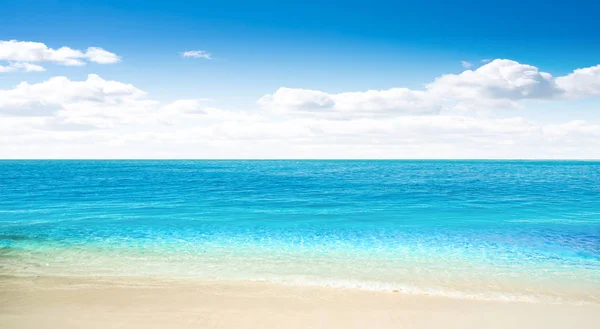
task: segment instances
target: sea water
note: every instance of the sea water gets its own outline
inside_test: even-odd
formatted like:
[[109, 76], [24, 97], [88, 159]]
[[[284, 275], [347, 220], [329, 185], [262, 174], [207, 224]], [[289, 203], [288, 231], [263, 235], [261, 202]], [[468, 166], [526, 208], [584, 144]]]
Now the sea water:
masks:
[[310, 285], [487, 299], [600, 303], [600, 161], [439, 161], [0, 161], [0, 275], [33, 276], [117, 276], [177, 278], [236, 281], [264, 281], [293, 285]]

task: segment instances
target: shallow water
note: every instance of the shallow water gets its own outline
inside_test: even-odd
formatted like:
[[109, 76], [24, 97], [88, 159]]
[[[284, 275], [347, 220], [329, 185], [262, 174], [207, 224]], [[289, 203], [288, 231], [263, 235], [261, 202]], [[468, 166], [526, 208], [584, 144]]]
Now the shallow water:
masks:
[[158, 276], [224, 280], [262, 280], [295, 285], [317, 285], [495, 299], [599, 302], [600, 290], [600, 162], [568, 161], [0, 161], [0, 274], [23, 275], [43, 275]]

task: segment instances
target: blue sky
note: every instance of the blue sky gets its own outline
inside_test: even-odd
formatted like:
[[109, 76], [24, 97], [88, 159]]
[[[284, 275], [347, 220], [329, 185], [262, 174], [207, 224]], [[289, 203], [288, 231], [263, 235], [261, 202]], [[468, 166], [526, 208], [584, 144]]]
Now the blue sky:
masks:
[[[500, 4], [486, 1], [427, 1], [423, 2], [309, 1], [222, 1], [216, 2], [164, 1], [0, 1], [0, 39], [43, 43], [49, 48], [69, 47], [75, 50], [98, 46], [120, 57], [119, 63], [104, 65], [91, 62], [84, 66], [66, 66], [54, 61], [44, 64], [45, 71], [0, 73], [0, 89], [11, 90], [20, 82], [41, 83], [59, 75], [74, 81], [84, 81], [89, 74], [98, 74], [102, 79], [132, 85], [148, 94], [148, 98], [165, 104], [179, 100], [203, 99], [203, 106], [229, 111], [254, 113], [266, 107], [256, 103], [262, 96], [274, 94], [280, 87], [320, 91], [331, 94], [400, 88], [420, 90], [444, 74], [459, 74], [467, 69], [474, 70], [488, 63], [482, 60], [505, 59], [534, 66], [557, 77], [566, 75], [579, 68], [588, 68], [600, 64], [600, 24], [596, 21], [600, 5], [593, 1], [546, 2], [538, 1], [505, 1]], [[477, 100], [477, 115], [496, 118], [522, 117], [538, 124], [560, 124], [580, 119], [589, 124], [600, 124], [597, 95], [593, 93], [550, 102], [547, 97], [519, 100], [519, 110], [483, 108]], [[184, 58], [180, 53], [190, 50], [203, 50], [211, 53], [212, 59]], [[120, 136], [133, 130], [119, 126], [113, 136]], [[507, 152], [506, 157], [519, 157], [519, 152]], [[142, 157], [163, 156], [142, 152]], [[280, 123], [291, 117], [272, 119]], [[67, 156], [89, 156], [75, 152]], [[464, 68], [460, 61], [471, 63]], [[232, 151], [227, 157], [235, 157], [236, 152]], [[112, 156], [108, 149], [103, 155]]]

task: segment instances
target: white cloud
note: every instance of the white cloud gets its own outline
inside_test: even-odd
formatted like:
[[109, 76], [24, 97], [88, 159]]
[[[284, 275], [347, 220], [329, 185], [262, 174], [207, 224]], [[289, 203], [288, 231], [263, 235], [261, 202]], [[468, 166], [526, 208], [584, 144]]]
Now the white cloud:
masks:
[[154, 114], [157, 116], [157, 120], [166, 124], [174, 125], [189, 120], [189, 116], [200, 115], [206, 115], [206, 111], [204, 106], [202, 106], [202, 100], [196, 99], [186, 99], [184, 100], [177, 100], [162, 106], [161, 111], [158, 111]]
[[505, 60], [496, 60], [475, 70], [468, 70], [459, 74], [441, 76], [422, 90], [400, 88], [331, 94], [315, 90], [282, 88], [259, 99], [262, 109], [235, 111], [207, 107], [204, 99], [192, 98], [163, 102], [155, 101], [139, 88], [123, 82], [107, 80], [92, 74], [80, 82], [66, 77], [56, 77], [34, 84], [24, 82], [11, 89], [0, 90], [0, 157], [23, 158], [37, 157], [116, 158], [600, 158], [600, 123], [574, 119], [564, 122], [541, 123], [512, 111], [514, 117], [495, 117], [494, 112], [484, 117], [468, 112], [460, 113], [447, 110], [463, 103], [492, 107], [513, 105], [528, 99], [541, 99], [566, 103], [570, 98], [598, 95], [598, 67], [577, 70], [566, 76], [555, 78], [532, 66]]
[[600, 126], [580, 121], [574, 121], [558, 124], [540, 124], [521, 118], [482, 118], [438, 115], [428, 116], [407, 116], [387, 119], [365, 118], [342, 120], [295, 118], [280, 120], [267, 117], [259, 117], [255, 120], [245, 120], [244, 114], [231, 111], [215, 110], [227, 114], [228, 118], [207, 118], [205, 113], [191, 122], [187, 121], [174, 126], [161, 126], [151, 122], [147, 122], [101, 130], [85, 130], [61, 127], [50, 131], [46, 122], [23, 118], [10, 118], [9, 122], [1, 121], [0, 128], [5, 124], [14, 130], [0, 132], [7, 135], [0, 139], [0, 154], [4, 157], [85, 157], [208, 158], [596, 158], [600, 157]]
[[65, 77], [54, 77], [40, 83], [32, 84], [24, 82], [9, 90], [0, 90], [0, 114], [8, 116], [53, 117], [52, 123], [77, 124], [99, 127], [113, 126], [119, 122], [134, 122], [146, 119], [145, 114], [151, 110], [154, 101], [146, 99], [146, 93], [131, 85], [115, 81], [105, 80], [94, 74], [90, 74], [85, 81], [73, 81]]
[[371, 90], [364, 92], [350, 92], [335, 94], [328, 94], [321, 91], [287, 88], [280, 88], [274, 94], [266, 95], [259, 99], [259, 104], [276, 112], [294, 112], [300, 114], [314, 114], [347, 117], [379, 116], [397, 113], [422, 114], [438, 113], [441, 109], [440, 105], [433, 102], [424, 91], [416, 91], [403, 88], [395, 88], [387, 90]]
[[197, 58], [212, 59], [212, 57], [211, 53], [209, 53], [203, 50], [194, 50], [190, 51], [186, 51], [182, 53], [183, 58], [184, 57], [191, 58]]
[[115, 63], [120, 61], [120, 57], [113, 53], [107, 51], [101, 48], [95, 47], [89, 47], [85, 54], [85, 58], [93, 62], [101, 64], [110, 64]]
[[473, 64], [470, 62], [466, 61], [462, 61], [460, 62], [463, 68], [468, 68], [466, 69], [473, 67]]
[[[120, 57], [115, 54], [98, 47], [90, 47], [85, 51], [64, 47], [56, 49], [50, 48], [43, 43], [39, 42], [19, 41], [15, 40], [3, 41], [0, 40], [0, 61], [17, 62], [21, 63], [42, 62], [49, 62], [61, 65], [74, 66], [80, 66], [86, 64], [85, 60], [102, 64], [108, 64], [115, 63], [120, 61]], [[42, 67], [35, 65], [38, 69]]]
[[107, 81], [94, 74], [89, 74], [86, 81], [73, 81], [63, 76], [53, 77], [46, 81], [35, 84], [31, 84], [24, 82], [17, 85], [14, 89], [6, 90], [0, 90], [0, 111], [11, 108], [15, 109], [28, 107], [33, 104], [44, 106], [54, 105], [61, 106], [79, 102], [119, 103], [126, 99], [137, 99], [142, 97], [146, 94], [132, 85], [114, 81]]
[[45, 71], [45, 68], [41, 66], [38, 65], [25, 62], [21, 63], [16, 63], [16, 65], [15, 66], [27, 72], [40, 72]]
[[7, 65], [0, 65], [0, 73], [7, 72], [23, 71], [28, 72], [40, 72], [45, 71], [44, 67], [26, 62], [11, 62]]
[[461, 111], [473, 111], [498, 108], [521, 108], [520, 102], [524, 100], [552, 100], [600, 95], [600, 66], [576, 70], [567, 76], [555, 78], [549, 73], [540, 71], [537, 67], [503, 59], [496, 59], [474, 70], [466, 70], [459, 74], [448, 74], [438, 77], [423, 90], [414, 90], [403, 88], [394, 88], [387, 90], [371, 90], [363, 92], [353, 92], [330, 94], [322, 91], [291, 88], [280, 88], [275, 93], [265, 95], [257, 102], [262, 106], [276, 112], [307, 113], [323, 115], [353, 117], [360, 116], [428, 114]]
[[566, 76], [557, 78], [556, 83], [560, 88], [566, 92], [567, 96], [573, 98], [591, 96], [600, 95], [600, 65], [596, 65], [596, 66], [574, 70], [572, 73]]
[[519, 63], [511, 60], [497, 59], [474, 70], [467, 70], [459, 74], [451, 74], [443, 75], [427, 86], [428, 91], [435, 96], [460, 100], [497, 100], [516, 101], [526, 99], [545, 99], [554, 97], [564, 92], [557, 87], [549, 73], [539, 71], [537, 67]]
[[203, 109], [201, 105], [202, 100], [196, 99], [187, 99], [183, 100], [178, 100], [168, 104], [163, 108], [167, 111], [179, 114], [184, 113], [204, 113]]
[[259, 99], [258, 103], [265, 106], [280, 110], [305, 111], [314, 111], [320, 109], [330, 109], [335, 106], [335, 102], [330, 94], [320, 91], [288, 88], [282, 87], [277, 90], [273, 95], [266, 95]]

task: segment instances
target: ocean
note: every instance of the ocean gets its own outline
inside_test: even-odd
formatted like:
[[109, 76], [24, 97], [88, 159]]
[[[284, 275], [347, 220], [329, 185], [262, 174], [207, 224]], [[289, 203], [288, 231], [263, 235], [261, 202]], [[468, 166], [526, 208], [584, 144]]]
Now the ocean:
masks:
[[240, 281], [266, 281], [280, 284], [320, 286], [484, 299], [589, 303], [600, 303], [600, 162], [588, 161], [282, 161], [78, 161], [6, 161], [0, 161], [0, 275], [36, 276], [151, 277], [173, 279]]

